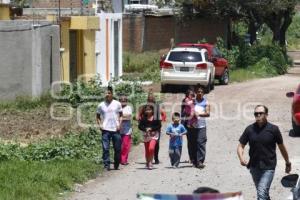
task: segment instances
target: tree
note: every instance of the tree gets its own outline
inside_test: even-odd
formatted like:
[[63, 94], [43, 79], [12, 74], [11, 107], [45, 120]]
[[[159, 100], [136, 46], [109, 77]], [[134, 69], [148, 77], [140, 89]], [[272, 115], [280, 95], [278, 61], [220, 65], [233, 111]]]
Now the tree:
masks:
[[199, 11], [206, 10], [206, 13], [212, 13], [220, 15], [224, 17], [229, 17], [234, 20], [236, 19], [240, 20], [244, 20], [248, 25], [248, 32], [250, 35], [250, 43], [253, 44], [256, 40], [256, 33], [264, 23], [270, 28], [273, 34], [273, 42], [278, 43], [282, 46], [285, 46], [286, 37], [285, 36], [288, 28], [292, 21], [293, 16], [295, 13], [294, 9], [296, 5], [298, 0], [176, 0], [178, 1], [184, 4], [184, 3], [188, 2], [193, 5], [194, 10]]
[[289, 26], [292, 22], [293, 17], [295, 13], [295, 8], [297, 1], [295, 0], [271, 0], [269, 6], [266, 5], [264, 8], [263, 20], [272, 31], [273, 33], [273, 42], [278, 42], [280, 46], [285, 46], [286, 42], [286, 32]]

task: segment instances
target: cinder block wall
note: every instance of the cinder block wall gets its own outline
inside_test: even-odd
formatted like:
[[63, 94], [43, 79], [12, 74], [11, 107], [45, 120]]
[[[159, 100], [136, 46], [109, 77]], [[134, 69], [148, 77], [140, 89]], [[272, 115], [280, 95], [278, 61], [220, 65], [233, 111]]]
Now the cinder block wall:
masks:
[[170, 42], [171, 38], [175, 39], [176, 31], [175, 33], [176, 22], [174, 17], [172, 16], [164, 16], [160, 17], [152, 16], [146, 16], [145, 19], [145, 29], [144, 40], [143, 49], [144, 51], [162, 49], [170, 48]]
[[143, 51], [144, 30], [144, 26], [145, 19], [143, 15], [123, 15], [123, 25], [122, 23], [123, 31], [123, 50], [128, 51], [136, 52], [140, 52]]
[[227, 31], [228, 22], [225, 20], [210, 18], [200, 18], [198, 19], [194, 19], [189, 21], [189, 23], [182, 23], [178, 22], [175, 27], [176, 37], [176, 42], [197, 42], [200, 40], [204, 39], [208, 42], [210, 43], [214, 43], [217, 41], [217, 37], [219, 37], [223, 38], [226, 43], [227, 39]]
[[38, 96], [47, 91], [51, 88], [51, 80], [56, 81], [60, 80], [60, 68], [59, 37], [59, 27], [48, 23], [49, 22], [40, 22], [41, 26], [33, 28], [31, 21], [0, 21], [0, 99], [13, 99], [18, 96]]
[[203, 39], [210, 43], [215, 43], [218, 37], [223, 38], [226, 44], [227, 38], [228, 26], [228, 22], [225, 20], [209, 18], [199, 18], [190, 20], [183, 23], [179, 21], [173, 16], [155, 16], [147, 15], [149, 16], [139, 15], [123, 15], [123, 47], [125, 51], [141, 52], [143, 51], [156, 50], [170, 48], [171, 45], [170, 42], [173, 37], [175, 43], [186, 42], [197, 42]]
[[[57, 0], [36, 0], [38, 1], [33, 1], [32, 6], [35, 8], [55, 8], [59, 7], [59, 1]], [[81, 5], [81, 0], [61, 0], [60, 4], [62, 8], [70, 8], [72, 4], [73, 7], [80, 7]]]
[[[57, 0], [34, 0], [32, 4], [33, 8], [58, 8], [59, 6], [59, 1]], [[80, 8], [81, 6], [81, 1], [83, 0], [61, 0], [60, 3], [61, 8]], [[91, 6], [92, 2], [91, 0], [91, 3], [88, 5]]]

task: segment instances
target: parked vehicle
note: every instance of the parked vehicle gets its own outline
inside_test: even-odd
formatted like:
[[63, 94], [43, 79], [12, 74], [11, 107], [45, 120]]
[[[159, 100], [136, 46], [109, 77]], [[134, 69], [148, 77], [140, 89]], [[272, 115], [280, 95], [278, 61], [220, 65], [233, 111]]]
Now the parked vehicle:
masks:
[[290, 200], [300, 200], [300, 179], [298, 174], [290, 174], [288, 175], [283, 177], [281, 181], [282, 185], [287, 188], [292, 188], [290, 193], [288, 197], [285, 199]]
[[229, 66], [228, 61], [224, 58], [219, 49], [215, 46], [211, 44], [205, 43], [181, 43], [176, 46], [181, 47], [196, 47], [201, 49], [202, 48], [206, 49], [208, 52], [208, 60], [212, 62], [214, 64], [215, 68], [215, 79], [218, 79], [221, 85], [227, 85], [229, 82]]
[[289, 97], [293, 97], [292, 108], [292, 112], [291, 110], [292, 116], [292, 124], [294, 132], [296, 135], [300, 135], [300, 85], [299, 83], [298, 87], [295, 92], [290, 92], [286, 93], [286, 96]]
[[176, 47], [170, 51], [165, 58], [161, 60], [160, 64], [161, 80], [161, 91], [164, 92], [168, 89], [170, 85], [195, 85], [199, 84], [205, 87], [206, 92], [208, 93], [214, 88], [214, 84], [215, 68], [212, 62], [208, 61], [208, 53], [206, 49], [201, 49], [193, 47]]

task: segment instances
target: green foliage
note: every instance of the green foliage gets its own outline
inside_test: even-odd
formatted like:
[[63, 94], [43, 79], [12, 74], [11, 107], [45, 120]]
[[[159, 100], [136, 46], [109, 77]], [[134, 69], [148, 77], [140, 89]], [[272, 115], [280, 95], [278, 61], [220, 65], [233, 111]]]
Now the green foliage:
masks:
[[230, 82], [244, 82], [244, 81], [253, 79], [257, 78], [255, 73], [254, 73], [247, 69], [235, 69], [230, 72]]
[[292, 24], [289, 27], [287, 33], [287, 42], [288, 46], [287, 46], [289, 50], [299, 50], [300, 48], [300, 15], [299, 13], [294, 16]]
[[239, 47], [237, 46], [232, 46], [232, 48], [230, 49], [226, 48], [226, 46], [223, 39], [221, 38], [217, 38], [217, 42], [216, 45], [222, 53], [224, 57], [228, 60], [229, 65], [231, 69], [235, 69], [237, 64], [236, 62], [238, 57], [240, 53]]
[[241, 68], [235, 69], [230, 72], [230, 82], [241, 82], [258, 78], [265, 78], [269, 77], [276, 76], [278, 73], [276, 69], [272, 64], [269, 58], [264, 57], [253, 65], [249, 66], [246, 68]]
[[58, 199], [58, 192], [73, 191], [73, 183], [81, 183], [91, 178], [94, 178], [101, 169], [101, 167], [92, 161], [84, 160], [53, 160], [45, 162], [12, 160], [10, 161], [1, 162], [0, 169], [0, 178], [1, 182], [0, 193], [0, 199], [5, 200], [15, 199], [30, 200]]
[[[99, 102], [104, 100], [105, 91], [105, 87], [103, 87], [101, 82], [99, 76], [95, 76], [87, 82], [85, 81], [79, 81], [75, 82], [70, 85], [64, 85], [59, 95], [59, 96], [64, 97], [68, 97], [62, 100], [71, 103], [74, 107], [78, 107], [80, 105], [84, 103], [90, 102], [92, 103]], [[135, 100], [140, 99], [139, 96], [143, 94], [143, 90], [141, 85], [139, 82], [135, 81], [122, 82], [118, 82], [118, 80], [114, 80], [109, 83], [114, 89], [114, 95], [117, 99], [120, 94], [128, 96], [129, 100]]]
[[259, 44], [251, 46], [242, 43], [238, 46], [233, 46], [230, 50], [226, 48], [222, 39], [218, 38], [217, 42], [217, 46], [223, 53], [224, 57], [228, 60], [230, 67], [230, 82], [239, 82], [256, 78], [269, 77], [274, 76], [278, 74], [282, 74], [286, 73], [288, 67], [291, 63], [286, 57], [285, 53], [280, 46], [271, 44], [267, 45], [263, 45]]
[[141, 73], [139, 74], [135, 74], [139, 76], [133, 78], [127, 77], [122, 77], [127, 80], [129, 79], [140, 80], [144, 81], [147, 80], [156, 82], [160, 80], [159, 69], [159, 64], [160, 56], [158, 52], [150, 52], [138, 53], [124, 52], [123, 57], [124, 63], [123, 61], [124, 72], [127, 73]]
[[29, 7], [29, 0], [12, 0], [11, 3], [13, 5], [20, 7]]
[[64, 138], [54, 138], [47, 141], [36, 143], [31, 143], [26, 147], [22, 147], [18, 144], [0, 144], [0, 161], [11, 160], [17, 160], [40, 161], [54, 160], [77, 159], [85, 159], [94, 161], [98, 164], [100, 162], [101, 152], [101, 135], [99, 131], [90, 128], [88, 131], [79, 133], [80, 134], [69, 133], [64, 136]]
[[141, 132], [138, 128], [137, 129], [138, 125], [137, 121], [133, 121], [133, 125], [134, 129], [133, 127], [132, 140], [133, 144], [135, 145], [139, 144], [142, 140], [142, 136]]
[[62, 98], [62, 101], [65, 101], [71, 103], [73, 107], [78, 107], [81, 103], [89, 101], [96, 101], [103, 100], [104, 98], [104, 88], [102, 87], [102, 83], [99, 75], [96, 75], [96, 76], [89, 79], [88, 81], [84, 80], [79, 80], [73, 83], [68, 84], [64, 84], [61, 86], [62, 88], [58, 95]]
[[277, 74], [282, 74], [286, 73], [289, 63], [287, 59], [286, 60], [285, 52], [282, 50], [280, 46], [276, 45], [255, 45], [250, 47], [250, 46], [245, 45], [241, 47], [239, 56], [237, 58], [237, 67], [242, 68], [246, 68], [246, 67], [254, 65], [259, 61], [264, 58], [268, 58], [270, 62], [270, 67], [274, 67], [276, 70]]
[[47, 94], [42, 95], [40, 98], [36, 98], [25, 96], [19, 96], [13, 101], [1, 101], [0, 104], [0, 110], [15, 110], [26, 111], [31, 110], [42, 107], [47, 107], [54, 101], [51, 97], [51, 95], [47, 93]]
[[264, 78], [265, 77], [270, 77], [274, 76], [278, 74], [275, 68], [273, 67], [269, 58], [264, 57], [253, 65], [248, 67], [248, 70], [254, 74], [258, 77]]

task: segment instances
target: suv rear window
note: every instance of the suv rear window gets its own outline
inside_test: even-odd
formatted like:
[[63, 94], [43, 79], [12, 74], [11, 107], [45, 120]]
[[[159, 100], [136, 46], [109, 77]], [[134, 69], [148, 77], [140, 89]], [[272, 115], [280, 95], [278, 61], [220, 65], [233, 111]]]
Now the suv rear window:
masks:
[[181, 51], [173, 51], [175, 52], [171, 52], [168, 59], [169, 61], [186, 62], [201, 62], [202, 60], [202, 58], [201, 53], [197, 52]]

